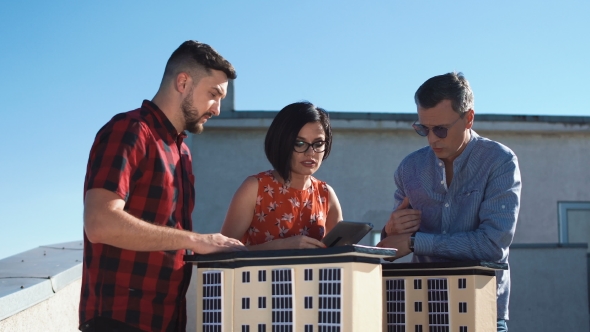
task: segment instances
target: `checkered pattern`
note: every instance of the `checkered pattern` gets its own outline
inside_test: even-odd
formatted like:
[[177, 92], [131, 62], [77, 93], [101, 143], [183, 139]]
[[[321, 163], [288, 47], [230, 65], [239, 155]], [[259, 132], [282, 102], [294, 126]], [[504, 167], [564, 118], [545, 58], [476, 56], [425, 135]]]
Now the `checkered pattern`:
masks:
[[[194, 179], [189, 149], [183, 142], [185, 134], [179, 134], [161, 110], [154, 104], [146, 100], [139, 109], [114, 116], [98, 133], [91, 150], [87, 168], [84, 191], [95, 188], [103, 188], [116, 193], [126, 202], [125, 211], [149, 223], [192, 231], [191, 215], [194, 205]], [[79, 314], [80, 324], [96, 316], [108, 317], [148, 331], [184, 331], [186, 326], [186, 305], [185, 296], [191, 273], [191, 266], [184, 263], [183, 258], [184, 251], [135, 252], [103, 244], [91, 244], [84, 233], [84, 254], [82, 288]]]

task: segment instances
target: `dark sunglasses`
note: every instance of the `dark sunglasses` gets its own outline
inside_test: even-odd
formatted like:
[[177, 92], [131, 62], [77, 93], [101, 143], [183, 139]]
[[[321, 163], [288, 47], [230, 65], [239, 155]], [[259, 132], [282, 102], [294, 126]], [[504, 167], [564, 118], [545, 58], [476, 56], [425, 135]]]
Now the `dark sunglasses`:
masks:
[[[447, 137], [448, 131], [451, 127], [461, 119], [464, 117], [460, 116], [459, 118], [452, 123], [448, 125], [444, 126], [436, 126], [432, 127], [432, 131], [435, 136], [442, 139]], [[412, 126], [419, 135], [424, 137], [428, 136], [429, 132], [431, 129], [428, 127], [421, 124], [417, 123], [418, 120], [412, 124]]]

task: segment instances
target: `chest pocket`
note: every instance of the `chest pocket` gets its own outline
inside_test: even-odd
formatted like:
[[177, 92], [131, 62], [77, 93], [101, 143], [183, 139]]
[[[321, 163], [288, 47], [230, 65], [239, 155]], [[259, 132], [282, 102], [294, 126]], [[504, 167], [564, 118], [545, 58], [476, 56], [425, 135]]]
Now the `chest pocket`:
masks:
[[463, 191], [456, 196], [455, 197], [455, 202], [459, 204], [463, 205], [467, 204], [468, 205], [472, 202], [477, 202], [481, 201], [481, 193], [482, 192], [477, 189], [469, 189]]

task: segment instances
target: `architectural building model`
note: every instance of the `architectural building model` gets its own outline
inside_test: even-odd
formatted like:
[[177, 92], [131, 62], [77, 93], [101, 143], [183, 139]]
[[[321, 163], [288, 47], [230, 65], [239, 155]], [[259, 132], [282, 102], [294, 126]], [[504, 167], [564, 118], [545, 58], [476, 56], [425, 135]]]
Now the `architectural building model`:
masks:
[[414, 331], [455, 331], [459, 332], [490, 331], [487, 327], [496, 322], [495, 268], [503, 268], [495, 264], [464, 263], [410, 264], [382, 263], [382, 258], [394, 257], [397, 250], [360, 246], [344, 246], [335, 248], [242, 252], [187, 256], [186, 260], [194, 264], [197, 283], [197, 293], [187, 296], [197, 296], [197, 332], [239, 331], [244, 332], [291, 332]]
[[382, 265], [383, 287], [383, 308], [384, 312], [383, 331], [401, 332], [406, 331], [413, 332], [453, 332], [496, 331], [497, 327], [496, 290], [495, 270], [508, 268], [506, 264], [474, 262], [447, 262], [426, 264], [406, 263], [400, 264], [390, 263]]

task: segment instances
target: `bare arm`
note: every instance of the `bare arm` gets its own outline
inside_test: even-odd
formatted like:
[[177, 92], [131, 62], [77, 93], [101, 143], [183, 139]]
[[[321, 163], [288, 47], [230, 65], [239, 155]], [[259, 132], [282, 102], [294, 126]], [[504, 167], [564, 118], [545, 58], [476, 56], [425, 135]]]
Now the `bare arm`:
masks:
[[[221, 232], [224, 235], [239, 241], [249, 229], [255, 209], [258, 192], [258, 179], [252, 177], [248, 177], [237, 190], [233, 197], [228, 210]], [[323, 248], [326, 246], [318, 240], [305, 236], [294, 236], [282, 239], [278, 239], [257, 245], [252, 245], [248, 246], [248, 250], [272, 250], [285, 249], [308, 248]]]
[[95, 243], [102, 243], [129, 250], [140, 251], [156, 251], [190, 249], [196, 253], [205, 254], [214, 252], [244, 250], [246, 249], [240, 242], [219, 234], [201, 234], [152, 224], [141, 220], [124, 211], [125, 202], [119, 195], [105, 189], [89, 189], [86, 194], [84, 206], [84, 230], [90, 242]]
[[223, 224], [221, 230], [221, 234], [240, 241], [250, 226], [254, 213], [256, 204], [258, 188], [258, 179], [254, 177], [247, 177], [235, 193], [231, 201]]
[[332, 230], [337, 223], [343, 220], [343, 215], [340, 203], [335, 192], [331, 186], [327, 185], [329, 193], [329, 209], [326, 221], [326, 234]]

